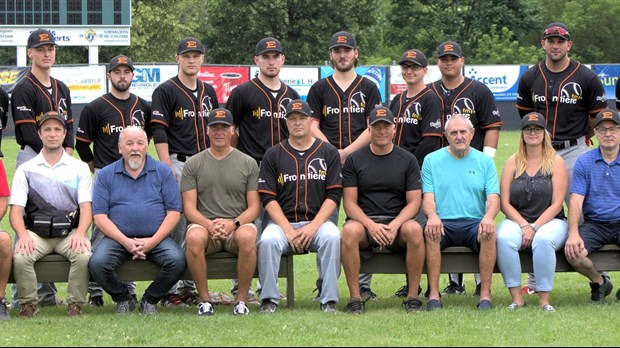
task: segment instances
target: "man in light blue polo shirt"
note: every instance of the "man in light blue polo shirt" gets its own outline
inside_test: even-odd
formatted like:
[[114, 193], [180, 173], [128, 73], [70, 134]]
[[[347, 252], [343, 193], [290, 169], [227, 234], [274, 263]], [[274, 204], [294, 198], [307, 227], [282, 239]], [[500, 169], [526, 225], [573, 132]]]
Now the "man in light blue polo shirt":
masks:
[[164, 294], [181, 278], [186, 266], [184, 253], [169, 235], [180, 220], [181, 210], [181, 199], [174, 175], [170, 167], [156, 160], [147, 154], [148, 144], [147, 135], [141, 127], [131, 126], [123, 130], [119, 138], [119, 148], [122, 158], [108, 165], [98, 172], [93, 193], [93, 210], [94, 222], [105, 236], [100, 242], [89, 263], [89, 268], [94, 280], [101, 285], [117, 304], [116, 314], [130, 313], [137, 305], [126, 284], [119, 280], [116, 270], [127, 259], [145, 259], [156, 264], [161, 268], [156, 278], [146, 290], [140, 303], [140, 311], [144, 314], [153, 314], [157, 312], [156, 305]]
[[[608, 275], [599, 273], [588, 255], [606, 244], [613, 244], [620, 245], [620, 162], [618, 157], [620, 146], [620, 115], [614, 109], [605, 109], [597, 114], [594, 127], [595, 133], [599, 146], [580, 156], [577, 160], [574, 167], [569, 208], [569, 234], [565, 247], [565, 252], [567, 259], [573, 268], [590, 280], [591, 294], [591, 303], [602, 303], [605, 297], [611, 293], [613, 286]], [[580, 225], [580, 219], [582, 212], [584, 221]], [[615, 295], [620, 300], [620, 290]]]

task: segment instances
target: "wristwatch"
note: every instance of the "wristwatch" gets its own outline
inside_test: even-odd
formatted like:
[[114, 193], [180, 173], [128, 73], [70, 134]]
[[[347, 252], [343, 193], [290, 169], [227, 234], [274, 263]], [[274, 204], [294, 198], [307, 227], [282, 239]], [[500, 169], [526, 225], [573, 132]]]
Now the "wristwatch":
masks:
[[238, 219], [234, 219], [233, 222], [235, 226], [235, 229], [238, 229], [241, 225], [240, 221]]
[[530, 225], [535, 232], [537, 232], [538, 228], [539, 230], [539, 225], [538, 227], [535, 223], [534, 223], [530, 224]]

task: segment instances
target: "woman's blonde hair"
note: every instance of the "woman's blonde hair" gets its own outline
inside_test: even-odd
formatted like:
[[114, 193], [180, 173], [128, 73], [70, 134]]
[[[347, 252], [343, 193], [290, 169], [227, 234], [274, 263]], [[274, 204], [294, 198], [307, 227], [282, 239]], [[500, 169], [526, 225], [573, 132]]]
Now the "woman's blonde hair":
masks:
[[[550, 175], [553, 169], [554, 159], [556, 152], [552, 145], [550, 135], [548, 131], [544, 128], [544, 138], [542, 144], [542, 162], [541, 171], [543, 175]], [[528, 163], [527, 162], [527, 147], [525, 143], [524, 134], [523, 130], [520, 131], [520, 139], [517, 151], [515, 154], [515, 169], [514, 178], [518, 177], [526, 171]]]

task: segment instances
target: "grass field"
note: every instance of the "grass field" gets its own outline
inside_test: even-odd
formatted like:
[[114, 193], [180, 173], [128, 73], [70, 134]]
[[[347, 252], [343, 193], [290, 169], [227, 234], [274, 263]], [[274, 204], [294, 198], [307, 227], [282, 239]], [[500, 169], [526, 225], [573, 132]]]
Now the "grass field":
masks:
[[[66, 318], [66, 307], [42, 308], [39, 314], [31, 320], [18, 319], [16, 310], [10, 310], [13, 320], [0, 323], [4, 333], [0, 340], [1, 346], [617, 346], [620, 339], [617, 323], [620, 304], [612, 294], [603, 305], [594, 306], [589, 303], [590, 290], [586, 278], [574, 273], [558, 273], [551, 301], [557, 308], [557, 313], [544, 313], [537, 305], [537, 296], [526, 297], [528, 306], [513, 312], [506, 309], [511, 301], [500, 274], [494, 275], [492, 287], [494, 310], [479, 313], [475, 308], [478, 299], [470, 295], [474, 288], [473, 275], [465, 275], [467, 294], [447, 296], [443, 299], [444, 309], [440, 311], [406, 314], [400, 300], [392, 295], [404, 282], [404, 275], [375, 275], [372, 287], [379, 300], [366, 303], [367, 313], [360, 316], [352, 316], [345, 313], [325, 314], [319, 311], [317, 302], [312, 302], [315, 277], [315, 254], [295, 256], [296, 309], [288, 310], [283, 306], [273, 315], [259, 315], [257, 305], [250, 305], [251, 314], [246, 317], [232, 317], [232, 306], [216, 306], [216, 316], [208, 318], [197, 318], [195, 308], [161, 308], [157, 316], [147, 317], [135, 313], [125, 316], [114, 315], [115, 307], [109, 296], [105, 297], [105, 306], [101, 308], [85, 308], [82, 318]], [[516, 150], [517, 132], [502, 132], [498, 151], [495, 159], [499, 172], [508, 156]], [[17, 147], [13, 138], [3, 140], [4, 163], [11, 181]], [[343, 273], [339, 281], [341, 295], [339, 309], [343, 310], [348, 298], [348, 291]], [[210, 281], [211, 290], [229, 292], [230, 280]], [[620, 272], [612, 272], [610, 277], [620, 285]], [[148, 282], [138, 282], [138, 295], [143, 292]], [[66, 295], [66, 284], [58, 284], [61, 296]], [[7, 217], [2, 222], [2, 227], [11, 232]], [[440, 286], [444, 287], [448, 279], [444, 274]], [[427, 282], [423, 276], [423, 288]], [[284, 292], [284, 281], [280, 288]]]

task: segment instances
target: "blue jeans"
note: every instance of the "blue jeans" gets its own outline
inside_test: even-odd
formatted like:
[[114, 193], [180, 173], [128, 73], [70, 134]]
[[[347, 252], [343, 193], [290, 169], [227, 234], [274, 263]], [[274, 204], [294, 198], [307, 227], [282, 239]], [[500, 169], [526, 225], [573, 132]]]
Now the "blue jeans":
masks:
[[[121, 244], [110, 238], [104, 237], [94, 251], [89, 262], [89, 269], [94, 280], [101, 285], [106, 292], [110, 294], [113, 300], [118, 303], [130, 299], [130, 292], [127, 286], [119, 278], [116, 270], [123, 262], [132, 258], [132, 254], [127, 251]], [[161, 267], [156, 279], [146, 289], [142, 299], [149, 303], [154, 304], [179, 280], [185, 271], [186, 263], [185, 256], [182, 250], [172, 238], [168, 237], [163, 240], [146, 255], [147, 260]]]

